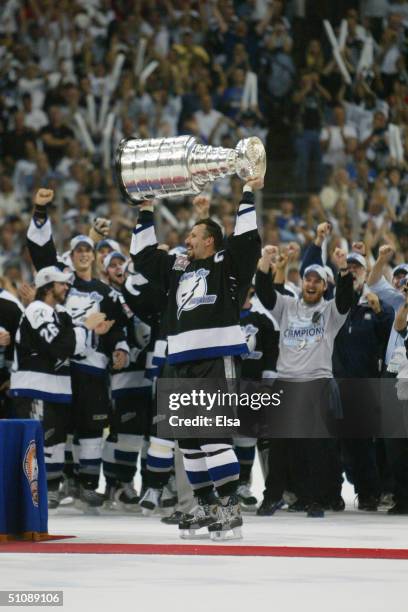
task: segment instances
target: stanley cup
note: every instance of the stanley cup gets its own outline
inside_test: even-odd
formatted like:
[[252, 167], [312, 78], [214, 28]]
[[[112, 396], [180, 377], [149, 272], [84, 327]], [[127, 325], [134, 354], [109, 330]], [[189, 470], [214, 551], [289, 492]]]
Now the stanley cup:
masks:
[[132, 138], [123, 139], [119, 145], [116, 160], [116, 169], [122, 193], [130, 204], [137, 204], [144, 200], [156, 198], [168, 198], [174, 196], [194, 195], [202, 191], [207, 183], [236, 173], [240, 178], [245, 179], [256, 176], [264, 176], [266, 169], [266, 155], [262, 141], [256, 137], [240, 140], [234, 149], [215, 147], [198, 144], [193, 136], [180, 136], [172, 138], [150, 139], [143, 140]]

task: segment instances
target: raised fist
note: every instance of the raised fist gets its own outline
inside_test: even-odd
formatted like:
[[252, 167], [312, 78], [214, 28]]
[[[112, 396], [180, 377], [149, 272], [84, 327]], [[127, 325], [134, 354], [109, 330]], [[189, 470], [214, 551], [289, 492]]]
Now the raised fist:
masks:
[[50, 189], [48, 189], [40, 188], [35, 194], [33, 200], [35, 205], [40, 206], [46, 206], [47, 204], [51, 202], [54, 196], [54, 191]]
[[338, 269], [343, 269], [347, 267], [347, 255], [345, 250], [338, 247], [334, 250], [333, 257], [334, 262]]
[[382, 245], [379, 249], [378, 260], [384, 263], [387, 263], [392, 257], [394, 253], [394, 250], [390, 245], [386, 244], [387, 245]]
[[195, 197], [192, 202], [196, 213], [199, 219], [203, 219], [208, 218], [209, 214], [210, 204], [210, 198], [206, 195], [200, 194]]
[[332, 229], [332, 225], [328, 222], [324, 222], [320, 224], [319, 224], [316, 230], [316, 234], [315, 243], [318, 246], [322, 246], [323, 242], [327, 236], [331, 233]]
[[258, 262], [258, 269], [265, 273], [269, 272], [271, 265], [275, 260], [279, 253], [279, 249], [275, 246], [269, 245], [264, 247], [262, 251], [262, 255]]
[[365, 257], [366, 255], [366, 248], [365, 243], [360, 241], [361, 242], [354, 242], [352, 245], [352, 252], [355, 252], [360, 254]]

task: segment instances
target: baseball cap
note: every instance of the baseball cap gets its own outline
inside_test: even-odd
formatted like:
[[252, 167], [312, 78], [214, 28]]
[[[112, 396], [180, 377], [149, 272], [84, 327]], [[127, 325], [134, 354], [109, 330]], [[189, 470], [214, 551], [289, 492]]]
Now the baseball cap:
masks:
[[312, 264], [305, 269], [303, 277], [304, 276], [305, 277], [310, 273], [312, 272], [317, 274], [326, 284], [327, 282], [327, 273], [323, 266], [322, 266], [318, 264]]
[[89, 246], [93, 249], [95, 248], [94, 242], [89, 236], [80, 234], [71, 239], [70, 246], [70, 252], [74, 251], [76, 247], [80, 245], [81, 244], [85, 244]]
[[37, 289], [52, 282], [68, 283], [72, 283], [72, 274], [63, 272], [56, 266], [50, 266], [40, 269], [35, 276], [34, 282]]
[[113, 258], [121, 258], [125, 263], [127, 258], [119, 251], [113, 251], [106, 256], [103, 261], [103, 265], [105, 270], [105, 272], [110, 265]]
[[399, 273], [403, 273], [408, 274], [408, 264], [403, 263], [398, 265], [393, 269], [392, 274], [394, 276]]
[[333, 271], [327, 264], [326, 266], [325, 264], [324, 269], [326, 272], [328, 281], [332, 283], [333, 284], [335, 284], [335, 281]]
[[365, 257], [359, 253], [355, 252], [352, 252], [347, 255], [347, 262], [355, 262], [364, 267], [365, 268], [367, 268], [367, 263]]
[[97, 252], [98, 251], [102, 248], [104, 247], [108, 247], [117, 252], [121, 252], [120, 244], [116, 241], [108, 238], [109, 239], [104, 239], [97, 243], [95, 248]]

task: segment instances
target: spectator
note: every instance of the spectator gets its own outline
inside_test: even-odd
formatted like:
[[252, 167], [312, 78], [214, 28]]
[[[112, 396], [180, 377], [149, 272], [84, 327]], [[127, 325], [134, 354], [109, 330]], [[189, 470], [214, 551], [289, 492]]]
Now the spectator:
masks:
[[357, 135], [355, 129], [350, 125], [346, 123], [346, 117], [344, 107], [338, 103], [333, 110], [333, 123], [323, 128], [321, 134], [321, 145], [324, 152], [323, 159], [323, 163], [326, 169], [326, 175], [337, 167], [344, 166], [348, 160], [350, 155], [354, 152], [357, 145]]
[[325, 102], [332, 100], [330, 94], [319, 82], [319, 76], [317, 72], [304, 72], [299, 90], [295, 91], [293, 98], [297, 120], [297, 134], [295, 143], [296, 155], [296, 167], [295, 171], [298, 190], [302, 192], [320, 189], [322, 181], [322, 157], [320, 139], [324, 107]]
[[26, 151], [26, 143], [30, 141], [35, 142], [35, 132], [25, 126], [25, 114], [19, 110], [14, 113], [14, 125], [13, 129], [8, 130], [4, 133], [2, 149], [3, 147], [4, 162], [9, 168], [13, 168], [15, 162], [21, 159], [24, 159]]
[[63, 124], [61, 110], [58, 106], [52, 106], [49, 110], [49, 125], [45, 126], [40, 132], [45, 152], [47, 155], [52, 167], [55, 168], [62, 158], [64, 154], [65, 148], [68, 144], [70, 139], [74, 138], [74, 132]]

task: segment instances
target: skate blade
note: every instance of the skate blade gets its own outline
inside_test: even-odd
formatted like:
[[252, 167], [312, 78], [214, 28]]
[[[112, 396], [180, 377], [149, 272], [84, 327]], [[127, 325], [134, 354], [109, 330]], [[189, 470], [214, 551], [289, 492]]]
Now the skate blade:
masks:
[[[179, 535], [181, 539], [198, 540], [205, 539], [209, 539], [210, 535], [208, 531], [204, 531], [189, 529], [183, 529], [179, 531]], [[204, 528], [202, 529], [206, 529], [208, 528]]]
[[101, 510], [102, 510], [108, 513], [117, 512], [118, 508], [118, 505], [115, 503], [117, 502], [107, 501], [101, 506]]
[[241, 511], [245, 513], [255, 513], [257, 509], [257, 505], [256, 504], [254, 505], [247, 506], [240, 504]]
[[[118, 509], [122, 511], [123, 513], [133, 515], [137, 514], [142, 516], [143, 510], [139, 504], [129, 505], [127, 505], [121, 502], [118, 502]], [[150, 512], [154, 512], [154, 509], [153, 511]]]
[[160, 513], [162, 517], [169, 517], [174, 513], [176, 505], [171, 507], [160, 507]]
[[75, 498], [71, 496], [67, 496], [67, 497], [61, 499], [60, 502], [60, 506], [69, 507], [73, 507], [75, 504]]
[[141, 512], [143, 516], [148, 517], [152, 516], [155, 513], [156, 509], [157, 508], [149, 509], [151, 508], [146, 508], [142, 506], [141, 507]]
[[210, 538], [214, 541], [218, 541], [235, 540], [242, 539], [243, 535], [242, 534], [242, 527], [236, 527], [231, 530], [223, 531], [215, 531], [210, 533]]
[[80, 500], [75, 500], [74, 505], [75, 508], [82, 511], [84, 515], [89, 516], [99, 516], [100, 514], [100, 507], [92, 507], [85, 503]]

